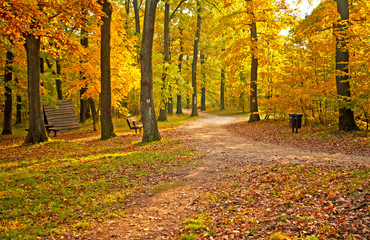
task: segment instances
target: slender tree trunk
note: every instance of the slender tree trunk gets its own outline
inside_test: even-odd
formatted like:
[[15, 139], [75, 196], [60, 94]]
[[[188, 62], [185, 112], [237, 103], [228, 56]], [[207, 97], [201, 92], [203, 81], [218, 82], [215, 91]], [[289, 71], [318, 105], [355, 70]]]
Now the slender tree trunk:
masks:
[[111, 79], [110, 54], [111, 46], [110, 48], [111, 31], [111, 27], [112, 5], [106, 0], [104, 0], [103, 7], [103, 11], [108, 17], [102, 17], [103, 23], [101, 27], [101, 139], [104, 140], [116, 136], [113, 126], [111, 108], [112, 110], [111, 99]]
[[25, 140], [24, 144], [31, 143], [38, 143], [48, 141], [48, 137], [45, 129], [40, 89], [40, 38], [36, 38], [33, 34], [26, 35], [26, 40], [25, 44], [27, 55], [28, 88], [29, 108], [29, 130]]
[[[171, 115], [173, 114], [173, 97], [172, 96], [168, 98], [168, 101], [167, 106], [168, 104], [167, 108], [168, 110], [168, 114], [172, 114]], [[171, 93], [171, 88], [170, 91]]]
[[250, 96], [250, 117], [249, 122], [259, 121], [260, 117], [258, 112], [257, 91], [257, 86], [258, 66], [258, 60], [256, 51], [257, 49], [257, 29], [256, 22], [252, 21], [250, 30], [251, 32], [252, 46], [251, 51], [252, 49], [251, 75], [251, 79], [250, 88], [251, 89]]
[[[16, 113], [16, 124], [18, 124], [22, 123], [22, 99], [20, 94], [17, 94], [16, 100], [17, 98]], [[19, 89], [19, 81], [17, 77], [15, 77], [15, 81]]]
[[220, 110], [224, 110], [225, 108], [225, 70], [223, 69], [221, 69], [221, 78], [220, 95]]
[[240, 73], [240, 79], [243, 84], [243, 90], [240, 94], [239, 99], [239, 104], [241, 108], [243, 113], [245, 112], [245, 94], [246, 96], [245, 92], [244, 87], [246, 80], [246, 75], [243, 71], [241, 72]]
[[[50, 60], [46, 59], [46, 61], [48, 68], [52, 70], [52, 74], [56, 77], [55, 84], [56, 82], [57, 99], [59, 100], [63, 100], [62, 93], [62, 83], [60, 79], [61, 69], [60, 63], [58, 59], [56, 62], [56, 73], [52, 68], [52, 62], [51, 64]], [[42, 74], [42, 71], [41, 72]]]
[[[221, 71], [221, 76], [220, 93], [220, 110], [224, 110], [225, 108], [225, 69], [222, 68]], [[221, 51], [224, 52], [225, 52], [225, 45], [224, 36], [222, 39], [222, 44]]]
[[200, 55], [201, 65], [201, 72], [202, 80], [201, 97], [201, 111], [205, 111], [206, 109], [206, 86], [205, 88], [206, 82], [206, 78], [204, 70], [205, 58], [204, 54], [202, 54]]
[[[182, 37], [183, 31], [184, 30], [180, 29], [180, 53], [178, 61], [179, 61], [178, 67], [180, 75], [182, 71], [183, 53], [184, 49], [183, 48], [183, 41]], [[181, 114], [183, 113], [182, 108], [182, 101], [181, 90], [179, 86], [179, 84], [177, 84], [179, 88], [179, 90], [177, 96], [177, 109], [176, 114]]]
[[[80, 123], [85, 123], [86, 119], [86, 113], [87, 109], [86, 102], [86, 97], [83, 95], [86, 93], [87, 89], [86, 77], [85, 77], [83, 72], [80, 72], [80, 76], [83, 82], [84, 82], [84, 86], [80, 89]], [[87, 33], [85, 30], [81, 30], [81, 38], [80, 42], [83, 47], [88, 48], [88, 40]], [[82, 60], [81, 58], [81, 63], [86, 60]]]
[[[337, 92], [339, 99], [339, 130], [344, 131], [350, 131], [359, 129], [354, 120], [354, 114], [350, 107], [351, 97], [349, 77], [348, 72], [349, 74], [349, 53], [347, 47], [347, 37], [344, 37], [347, 30], [345, 23], [339, 22], [336, 27], [336, 80]], [[349, 11], [348, 0], [337, 0], [337, 9], [342, 21], [349, 21]]]
[[162, 76], [162, 82], [160, 111], [158, 121], [167, 121], [167, 110], [168, 105], [167, 92], [168, 92], [167, 85], [166, 81], [168, 81], [167, 68], [166, 64], [169, 62], [169, 57], [170, 59], [169, 52], [169, 27], [170, 17], [169, 15], [170, 11], [170, 7], [167, 1], [165, 4], [164, 31], [164, 64]]
[[152, 60], [153, 40], [154, 30], [155, 16], [158, 0], [147, 0], [146, 2], [143, 31], [142, 46], [140, 55], [141, 71], [141, 110], [143, 126], [143, 136], [142, 141], [145, 142], [156, 141], [160, 140], [153, 100], [153, 81]]
[[197, 88], [196, 73], [198, 57], [198, 47], [200, 39], [201, 18], [201, 5], [200, 0], [197, 0], [197, 26], [195, 38], [194, 43], [194, 50], [192, 66], [192, 86], [193, 90], [192, 99], [192, 111], [191, 116], [198, 116], [197, 105]]
[[56, 60], [57, 75], [56, 82], [56, 87], [58, 100], [63, 100], [62, 88], [61, 73], [61, 69], [60, 60]]
[[140, 27], [140, 23], [139, 8], [137, 1], [138, 0], [133, 0], [133, 4], [135, 19], [135, 26], [136, 34], [139, 35], [141, 31]]
[[89, 103], [91, 104], [89, 104], [91, 108], [93, 123], [93, 131], [97, 131], [97, 126], [96, 128], [98, 117], [98, 113], [97, 113], [94, 100], [91, 98], [89, 98]]
[[13, 67], [12, 65], [14, 61], [14, 55], [11, 51], [7, 51], [6, 56], [6, 61], [4, 79], [5, 89], [4, 96], [5, 94], [4, 114], [4, 118], [2, 135], [12, 134], [12, 90], [10, 86], [12, 83]]

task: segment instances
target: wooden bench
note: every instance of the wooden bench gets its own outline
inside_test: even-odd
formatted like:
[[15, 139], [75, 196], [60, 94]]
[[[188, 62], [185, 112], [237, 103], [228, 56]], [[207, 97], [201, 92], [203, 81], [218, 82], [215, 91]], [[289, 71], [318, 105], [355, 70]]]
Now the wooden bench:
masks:
[[56, 109], [51, 107], [45, 106], [44, 107], [45, 122], [46, 126], [45, 126], [48, 133], [53, 132], [55, 137], [57, 134], [57, 132], [66, 132], [72, 130], [79, 129], [79, 126], [77, 118], [74, 110], [73, 105], [71, 100], [62, 100], [57, 104], [58, 108]]
[[141, 134], [141, 128], [142, 130], [143, 126], [142, 124], [138, 125], [135, 123], [137, 122], [136, 117], [129, 117], [131, 118], [127, 118], [127, 123], [131, 131], [132, 130], [134, 129], [136, 134], [137, 134], [137, 133], [138, 128]]

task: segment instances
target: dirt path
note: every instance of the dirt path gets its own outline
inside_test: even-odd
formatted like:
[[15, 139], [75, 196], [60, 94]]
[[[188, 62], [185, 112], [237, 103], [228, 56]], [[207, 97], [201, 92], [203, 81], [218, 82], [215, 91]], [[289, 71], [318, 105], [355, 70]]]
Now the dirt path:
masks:
[[179, 140], [183, 141], [192, 148], [205, 154], [196, 167], [189, 169], [184, 169], [171, 174], [177, 175], [178, 183], [166, 190], [145, 196], [127, 206], [127, 212], [126, 219], [110, 223], [91, 232], [73, 237], [79, 239], [170, 239], [186, 217], [197, 213], [197, 207], [195, 203], [200, 195], [219, 182], [227, 179], [227, 171], [232, 171], [248, 164], [263, 164], [276, 163], [305, 164], [356, 165], [370, 165], [370, 161], [368, 157], [337, 154], [329, 154], [302, 150], [297, 148], [289, 148], [282, 146], [254, 142], [227, 130], [226, 125], [241, 120], [240, 118], [201, 113], [201, 118], [197, 120], [188, 122], [177, 129], [175, 135]]

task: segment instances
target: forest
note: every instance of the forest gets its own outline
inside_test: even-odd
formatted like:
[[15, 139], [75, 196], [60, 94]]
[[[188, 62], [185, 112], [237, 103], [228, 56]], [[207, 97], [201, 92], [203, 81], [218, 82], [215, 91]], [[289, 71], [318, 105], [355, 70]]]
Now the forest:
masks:
[[[370, 92], [370, 0], [1, 0], [0, 8], [0, 111], [2, 130], [0, 137], [0, 239], [173, 239], [177, 240], [216, 239], [323, 240], [330, 239], [370, 239], [369, 224], [369, 192], [370, 140], [369, 136]], [[303, 116], [302, 127], [294, 132], [288, 125], [292, 112]], [[74, 128], [67, 132], [52, 123], [52, 113], [59, 112], [65, 125]], [[140, 124], [131, 129], [132, 119]]]
[[284, 119], [291, 112], [302, 112], [305, 125], [337, 126], [342, 131], [368, 130], [370, 106], [369, 99], [369, 17], [370, 5], [368, 1], [346, 0], [324, 0], [307, 16], [299, 15], [298, 6], [303, 1], [267, 0], [230, 1], [226, 0], [108, 1], [70, 1], [52, 0], [24, 1], [7, 0], [1, 2], [0, 9], [0, 63], [1, 81], [4, 87], [0, 91], [1, 111], [4, 117], [2, 134], [11, 134], [13, 125], [28, 122], [29, 131], [25, 143], [43, 142], [48, 139], [43, 124], [42, 105], [55, 105], [60, 99], [71, 99], [82, 123], [92, 116], [95, 125], [101, 120], [102, 140], [115, 135], [111, 117], [141, 114], [144, 127], [143, 142], [158, 139], [157, 121], [167, 121], [167, 114], [182, 113], [183, 108], [192, 109], [192, 115], [196, 116], [198, 110], [215, 109], [239, 109], [250, 114], [250, 121], [256, 121], [262, 118]]

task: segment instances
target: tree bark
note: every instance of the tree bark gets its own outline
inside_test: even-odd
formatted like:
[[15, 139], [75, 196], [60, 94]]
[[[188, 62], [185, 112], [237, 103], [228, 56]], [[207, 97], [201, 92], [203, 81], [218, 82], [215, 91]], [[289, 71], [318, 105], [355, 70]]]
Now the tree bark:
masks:
[[40, 89], [40, 38], [36, 38], [33, 34], [29, 34], [25, 36], [26, 41], [25, 44], [27, 55], [28, 88], [29, 108], [29, 130], [25, 140], [24, 144], [33, 143], [31, 144], [38, 143], [48, 141], [48, 137], [45, 129]]
[[194, 49], [192, 67], [192, 86], [193, 90], [192, 99], [192, 109], [191, 116], [198, 116], [197, 105], [197, 82], [196, 75], [197, 77], [196, 71], [197, 67], [198, 55], [198, 47], [200, 39], [201, 18], [200, 14], [201, 12], [201, 5], [200, 0], [197, 0], [197, 26], [195, 38], [194, 43]]
[[345, 37], [347, 29], [345, 24], [343, 21], [349, 21], [349, 9], [348, 0], [337, 0], [337, 10], [341, 17], [341, 22], [338, 22], [336, 29], [336, 82], [337, 92], [339, 99], [339, 131], [351, 131], [359, 129], [354, 120], [354, 114], [350, 107], [351, 97], [349, 77], [348, 73], [349, 73], [348, 65], [349, 61], [349, 53], [347, 47], [347, 37]]
[[4, 96], [5, 94], [4, 114], [4, 118], [2, 135], [5, 135], [12, 134], [12, 90], [10, 86], [12, 81], [13, 73], [13, 67], [12, 65], [14, 61], [14, 55], [11, 51], [7, 51], [6, 56], [6, 61], [4, 79], [5, 89]]
[[141, 111], [143, 126], [143, 136], [142, 141], [145, 142], [155, 141], [159, 141], [160, 139], [156, 118], [153, 99], [153, 82], [152, 59], [153, 41], [154, 29], [155, 17], [158, 0], [147, 0], [146, 3], [144, 21], [142, 43], [141, 51], [140, 55], [141, 71], [141, 92], [140, 96], [141, 106]]
[[113, 9], [111, 4], [106, 0], [104, 0], [103, 7], [103, 12], [107, 15], [102, 18], [103, 24], [101, 27], [101, 139], [103, 140], [108, 139], [115, 136], [112, 119], [111, 107], [111, 73], [110, 58], [110, 54], [111, 46], [110, 48], [111, 30], [111, 18]]
[[251, 75], [250, 90], [251, 88], [250, 97], [250, 117], [249, 122], [253, 122], [261, 120], [258, 112], [257, 91], [257, 87], [258, 65], [258, 60], [256, 51], [257, 49], [257, 29], [256, 22], [252, 21], [250, 29], [251, 33], [251, 43], [252, 41], [251, 54], [252, 58], [251, 65]]

